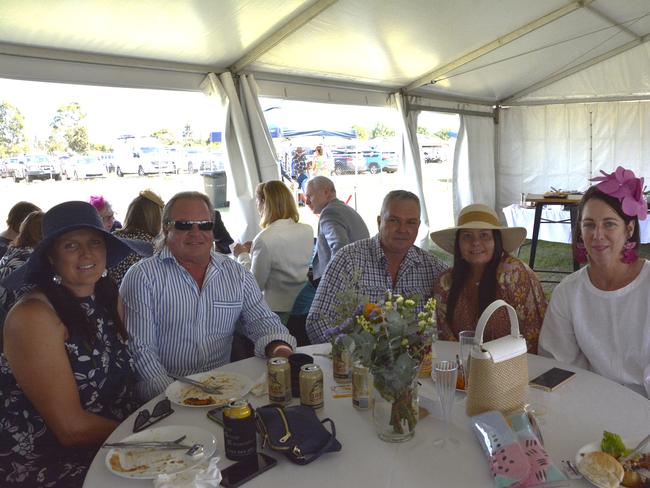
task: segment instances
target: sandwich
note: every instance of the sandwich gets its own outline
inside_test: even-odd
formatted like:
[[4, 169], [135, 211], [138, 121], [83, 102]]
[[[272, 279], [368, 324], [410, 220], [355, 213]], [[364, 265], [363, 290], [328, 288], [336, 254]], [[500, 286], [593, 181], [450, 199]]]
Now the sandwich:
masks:
[[618, 488], [624, 476], [624, 470], [622, 465], [611, 455], [600, 451], [586, 453], [577, 466], [581, 474], [588, 480], [595, 485], [601, 488]]

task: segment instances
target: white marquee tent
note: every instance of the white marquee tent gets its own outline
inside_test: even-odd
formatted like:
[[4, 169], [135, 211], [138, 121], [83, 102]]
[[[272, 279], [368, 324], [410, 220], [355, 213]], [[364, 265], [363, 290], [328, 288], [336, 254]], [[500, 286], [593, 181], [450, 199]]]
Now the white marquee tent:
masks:
[[45, 81], [178, 90], [202, 90], [229, 106], [226, 134], [237, 195], [246, 213], [252, 213], [252, 189], [257, 182], [278, 176], [272, 162], [272, 146], [256, 96], [336, 103], [395, 107], [402, 114], [405, 148], [404, 173], [422, 194], [416, 135], [417, 113], [427, 109], [461, 114], [461, 126], [454, 165], [456, 207], [477, 200], [499, 207], [516, 201], [520, 191], [543, 192], [551, 186], [583, 190], [590, 175], [621, 163], [645, 175], [650, 174], [650, 46], [650, 2], [642, 0], [252, 0], [3, 0], [0, 4], [0, 77]]

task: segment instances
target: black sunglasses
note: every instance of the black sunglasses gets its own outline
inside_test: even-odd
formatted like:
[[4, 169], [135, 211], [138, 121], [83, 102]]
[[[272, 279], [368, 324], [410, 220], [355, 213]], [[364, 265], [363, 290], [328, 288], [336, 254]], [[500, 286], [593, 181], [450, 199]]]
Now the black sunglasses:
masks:
[[159, 421], [171, 415], [174, 411], [171, 407], [170, 399], [166, 398], [156, 403], [151, 414], [147, 408], [139, 412], [135, 420], [133, 431], [135, 433], [139, 432], [149, 427]]
[[166, 221], [167, 225], [174, 225], [175, 230], [186, 231], [191, 230], [192, 226], [196, 223], [200, 231], [211, 231], [214, 226], [214, 221], [193, 221], [195, 220], [187, 221], [179, 220], [171, 221]]

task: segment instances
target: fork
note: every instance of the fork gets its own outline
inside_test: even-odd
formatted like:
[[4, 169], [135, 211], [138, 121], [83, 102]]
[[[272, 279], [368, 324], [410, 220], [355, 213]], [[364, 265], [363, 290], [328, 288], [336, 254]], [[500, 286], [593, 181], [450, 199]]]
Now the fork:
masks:
[[180, 382], [192, 385], [208, 393], [215, 394], [221, 394], [223, 387], [221, 386], [213, 386], [215, 387], [208, 386], [198, 381], [193, 380], [189, 378], [175, 375], [168, 373], [168, 376]]
[[577, 467], [573, 461], [566, 459], [561, 459], [561, 463], [564, 467], [564, 471], [570, 479], [578, 479], [582, 478], [582, 475], [577, 468]]
[[106, 443], [101, 446], [106, 448], [135, 447], [168, 447], [166, 446], [178, 447], [178, 446], [187, 448], [192, 446], [186, 446], [180, 443], [187, 437], [184, 435], [173, 441], [143, 441]]

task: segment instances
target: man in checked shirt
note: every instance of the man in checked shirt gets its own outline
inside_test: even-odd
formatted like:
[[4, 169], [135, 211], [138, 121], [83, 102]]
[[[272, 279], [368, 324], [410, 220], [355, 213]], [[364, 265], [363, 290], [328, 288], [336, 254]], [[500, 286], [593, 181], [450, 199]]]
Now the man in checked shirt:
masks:
[[130, 337], [129, 347], [133, 357], [138, 378], [135, 391], [142, 402], [163, 392], [171, 380], [167, 373], [185, 376], [214, 369], [229, 361], [235, 324], [239, 321], [244, 334], [255, 343], [255, 355], [260, 357], [289, 356], [297, 343], [277, 316], [269, 309], [252, 274], [235, 261], [213, 250], [214, 213], [209, 198], [199, 192], [182, 192], [172, 197], [163, 209], [163, 228], [157, 247], [160, 252], [134, 265], [126, 274], [120, 288], [120, 296], [124, 306], [126, 327]]
[[437, 258], [414, 245], [420, 224], [420, 202], [415, 194], [402, 190], [394, 190], [387, 194], [382, 204], [381, 213], [378, 217], [379, 233], [373, 237], [357, 241], [342, 248], [331, 260], [319, 285], [306, 322], [306, 332], [313, 344], [326, 342], [325, 331], [337, 325], [331, 322], [339, 302], [337, 294], [351, 283], [358, 297], [367, 296], [371, 302], [378, 302], [384, 298], [387, 291], [407, 297], [420, 296], [420, 309], [433, 293], [433, 286], [439, 275], [446, 270], [446, 266]]

